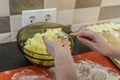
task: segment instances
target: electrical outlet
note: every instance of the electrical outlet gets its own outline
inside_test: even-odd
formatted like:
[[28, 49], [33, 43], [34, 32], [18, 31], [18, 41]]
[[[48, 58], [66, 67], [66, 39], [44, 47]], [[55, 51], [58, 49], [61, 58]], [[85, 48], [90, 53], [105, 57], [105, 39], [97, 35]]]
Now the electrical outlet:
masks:
[[51, 22], [56, 22], [56, 8], [50, 8], [52, 9], [47, 9], [33, 10], [28, 10], [22, 11], [22, 27], [23, 27], [29, 24], [37, 22], [48, 22], [46, 21]]

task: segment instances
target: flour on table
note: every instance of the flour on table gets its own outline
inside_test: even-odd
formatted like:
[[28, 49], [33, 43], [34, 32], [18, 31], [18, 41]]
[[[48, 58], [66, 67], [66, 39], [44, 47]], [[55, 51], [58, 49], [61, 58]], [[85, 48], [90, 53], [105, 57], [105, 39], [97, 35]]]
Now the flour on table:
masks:
[[119, 79], [120, 75], [119, 74], [114, 72], [110, 71], [111, 69], [107, 67], [104, 67], [98, 64], [88, 60], [83, 60], [79, 61], [79, 63], [75, 63], [76, 67], [77, 74], [79, 78], [79, 80], [120, 80], [120, 77]]

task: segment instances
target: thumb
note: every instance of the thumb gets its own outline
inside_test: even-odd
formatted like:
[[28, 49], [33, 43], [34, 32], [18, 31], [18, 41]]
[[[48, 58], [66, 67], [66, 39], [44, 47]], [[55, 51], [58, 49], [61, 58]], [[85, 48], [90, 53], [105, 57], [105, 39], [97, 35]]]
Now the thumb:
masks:
[[67, 39], [63, 44], [62, 46], [65, 47], [69, 47], [69, 40]]
[[45, 36], [42, 37], [42, 38], [45, 45], [48, 43], [49, 39]]
[[71, 53], [69, 44], [69, 40], [67, 38], [67, 40], [64, 44], [64, 45], [61, 46], [63, 47], [68, 51]]

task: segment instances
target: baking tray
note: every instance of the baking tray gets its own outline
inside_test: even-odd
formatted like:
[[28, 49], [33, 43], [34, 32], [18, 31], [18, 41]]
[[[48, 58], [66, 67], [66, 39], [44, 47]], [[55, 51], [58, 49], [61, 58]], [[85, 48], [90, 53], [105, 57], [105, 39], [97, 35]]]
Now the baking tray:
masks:
[[110, 57], [110, 58], [119, 69], [120, 69], [120, 60], [115, 59]]

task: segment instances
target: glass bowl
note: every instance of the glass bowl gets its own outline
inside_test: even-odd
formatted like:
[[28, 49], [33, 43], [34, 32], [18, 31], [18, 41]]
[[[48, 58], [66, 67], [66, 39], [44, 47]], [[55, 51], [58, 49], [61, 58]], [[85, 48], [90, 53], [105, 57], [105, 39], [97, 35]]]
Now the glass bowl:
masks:
[[[37, 33], [42, 33], [46, 32], [47, 29], [61, 28], [63, 32], [66, 32], [64, 33], [69, 34], [71, 31], [65, 28], [65, 26], [55, 23], [47, 22], [36, 22], [38, 23], [34, 23], [26, 26], [19, 30], [19, 31], [17, 35], [17, 43], [20, 50], [31, 63], [38, 65], [40, 65], [49, 67], [54, 65], [54, 61], [53, 57], [49, 54], [46, 54], [34, 52], [25, 48], [24, 45], [25, 47], [25, 42], [29, 39], [27, 38], [31, 38]], [[71, 44], [70, 45], [71, 50], [73, 49], [74, 43], [72, 38], [68, 35], [69, 40]], [[40, 44], [39, 46], [41, 46]]]

